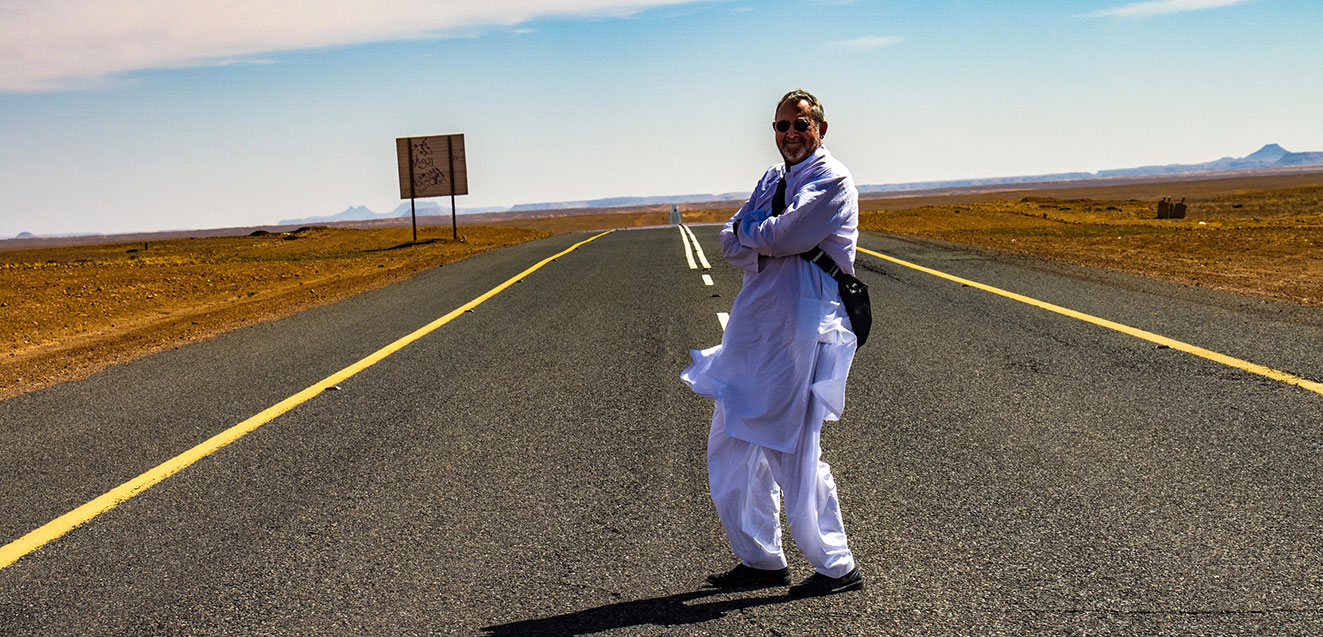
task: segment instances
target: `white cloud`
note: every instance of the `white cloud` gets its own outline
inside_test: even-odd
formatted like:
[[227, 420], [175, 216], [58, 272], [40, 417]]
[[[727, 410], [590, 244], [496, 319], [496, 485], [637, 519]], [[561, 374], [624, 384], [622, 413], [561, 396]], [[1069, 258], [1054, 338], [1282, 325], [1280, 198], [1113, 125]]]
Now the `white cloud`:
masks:
[[466, 0], [283, 0], [277, 3], [248, 0], [0, 0], [0, 92], [35, 92], [92, 86], [118, 73], [137, 70], [205, 66], [229, 63], [251, 56], [310, 48], [455, 35], [467, 29], [495, 26], [509, 27], [545, 17], [624, 17], [658, 6], [689, 4], [696, 0], [489, 0], [483, 3]]
[[1099, 10], [1088, 15], [1091, 17], [1141, 17], [1161, 14], [1196, 11], [1227, 6], [1244, 3], [1249, 0], [1151, 0], [1153, 1], [1137, 2], [1109, 9]]
[[860, 38], [838, 41], [829, 42], [825, 46], [832, 48], [854, 50], [868, 50], [898, 44], [904, 39], [897, 36], [866, 36]]

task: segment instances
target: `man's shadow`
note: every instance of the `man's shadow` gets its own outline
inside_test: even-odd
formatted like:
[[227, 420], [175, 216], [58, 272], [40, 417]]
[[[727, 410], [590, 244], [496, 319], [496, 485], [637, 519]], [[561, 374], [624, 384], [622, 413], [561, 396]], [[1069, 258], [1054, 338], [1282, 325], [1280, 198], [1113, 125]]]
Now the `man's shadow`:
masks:
[[663, 627], [698, 623], [721, 618], [731, 611], [792, 601], [783, 591], [771, 596], [735, 598], [691, 604], [687, 602], [730, 591], [703, 589], [664, 597], [616, 603], [551, 617], [527, 620], [485, 627], [486, 634], [497, 637], [507, 637], [527, 635], [580, 635], [633, 626], [652, 625]]

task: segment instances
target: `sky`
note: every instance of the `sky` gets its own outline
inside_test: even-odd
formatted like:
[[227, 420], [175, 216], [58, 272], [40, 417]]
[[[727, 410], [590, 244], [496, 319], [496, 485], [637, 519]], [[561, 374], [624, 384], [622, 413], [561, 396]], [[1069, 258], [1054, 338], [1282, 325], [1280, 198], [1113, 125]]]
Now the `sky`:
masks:
[[779, 161], [769, 126], [778, 97], [802, 87], [822, 99], [829, 124], [826, 145], [862, 185], [1098, 170], [1244, 156], [1271, 142], [1293, 151], [1323, 151], [1323, 3], [1316, 0], [1001, 1], [895, 0], [486, 0], [481, 3], [445, 0], [0, 0], [0, 235], [130, 232], [248, 226], [334, 213], [359, 204], [383, 213], [400, 205], [395, 138], [464, 133], [470, 194], [456, 198], [460, 209], [613, 197], [748, 192], [768, 166]]

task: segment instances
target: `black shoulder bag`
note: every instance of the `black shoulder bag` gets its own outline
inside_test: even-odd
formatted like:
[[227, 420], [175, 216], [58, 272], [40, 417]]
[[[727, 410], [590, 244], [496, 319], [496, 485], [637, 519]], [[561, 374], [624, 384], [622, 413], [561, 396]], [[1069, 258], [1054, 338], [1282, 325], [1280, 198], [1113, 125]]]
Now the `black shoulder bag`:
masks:
[[819, 247], [815, 247], [811, 250], [800, 254], [800, 256], [824, 269], [837, 282], [840, 295], [860, 347], [866, 343], [871, 327], [871, 308], [867, 285], [859, 279], [845, 272]]

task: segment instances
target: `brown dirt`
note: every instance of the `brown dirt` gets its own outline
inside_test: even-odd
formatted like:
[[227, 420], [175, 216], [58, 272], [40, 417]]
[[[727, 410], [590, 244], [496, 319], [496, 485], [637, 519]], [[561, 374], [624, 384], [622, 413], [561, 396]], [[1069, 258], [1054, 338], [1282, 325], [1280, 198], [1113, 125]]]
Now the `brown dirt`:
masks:
[[[509, 228], [465, 227], [463, 241], [435, 240], [413, 244], [408, 227], [367, 230], [315, 227], [291, 233], [76, 246], [0, 252], [0, 399], [87, 375], [107, 366], [216, 335], [243, 326], [276, 319], [405, 279], [417, 272], [491, 249], [546, 236], [546, 231]], [[420, 236], [451, 235], [448, 229], [424, 229]]]
[[930, 238], [1152, 277], [1323, 308], [1323, 185], [1252, 193], [1185, 197], [1190, 211], [1185, 219], [1157, 220], [1155, 202], [1136, 200], [1061, 199], [1037, 196], [1011, 201], [984, 201], [960, 205], [931, 205], [899, 211], [865, 205], [860, 224], [863, 229]]

